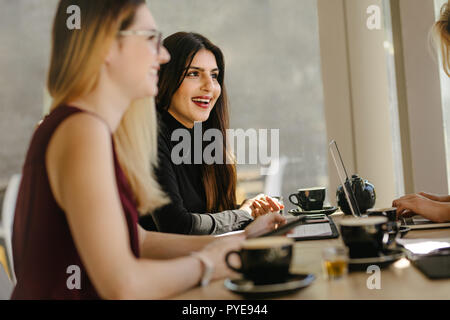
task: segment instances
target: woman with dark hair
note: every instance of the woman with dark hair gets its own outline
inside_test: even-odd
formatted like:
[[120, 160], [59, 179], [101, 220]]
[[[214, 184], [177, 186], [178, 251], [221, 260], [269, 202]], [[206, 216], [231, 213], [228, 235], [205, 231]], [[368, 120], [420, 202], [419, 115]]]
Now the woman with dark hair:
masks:
[[[157, 173], [158, 180], [163, 189], [170, 197], [171, 203], [154, 212], [153, 217], [156, 226], [152, 225], [151, 216], [140, 222], [147, 229], [156, 228], [163, 232], [190, 234], [219, 234], [242, 229], [257, 216], [282, 209], [282, 205], [272, 198], [263, 195], [247, 200], [240, 206], [236, 206], [236, 170], [232, 153], [227, 149], [226, 130], [229, 126], [228, 105], [226, 90], [224, 82], [225, 66], [223, 55], [220, 49], [203, 36], [195, 33], [179, 32], [164, 39], [164, 45], [171, 55], [171, 61], [161, 67], [159, 78], [159, 93], [156, 100], [160, 123], [160, 132], [158, 140], [159, 166]], [[208, 165], [203, 159], [206, 144], [201, 138], [208, 129], [213, 129], [220, 133], [220, 141], [212, 141], [219, 147], [214, 157], [220, 160]], [[180, 155], [174, 148], [179, 142], [173, 141], [172, 135], [179, 128], [190, 135], [190, 154]], [[194, 122], [201, 122], [201, 129], [196, 125], [194, 129]], [[180, 161], [173, 157], [182, 157], [184, 161]]]

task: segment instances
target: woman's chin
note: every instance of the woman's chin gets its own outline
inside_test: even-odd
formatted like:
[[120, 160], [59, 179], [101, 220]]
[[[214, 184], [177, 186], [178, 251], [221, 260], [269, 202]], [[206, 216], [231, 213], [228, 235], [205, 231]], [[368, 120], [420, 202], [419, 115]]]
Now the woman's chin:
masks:
[[156, 97], [158, 93], [158, 88], [155, 84], [155, 86], [149, 86], [146, 91], [145, 94], [146, 97]]
[[196, 117], [195, 118], [195, 122], [204, 122], [208, 120], [210, 113], [210, 111], [206, 111], [198, 113]]

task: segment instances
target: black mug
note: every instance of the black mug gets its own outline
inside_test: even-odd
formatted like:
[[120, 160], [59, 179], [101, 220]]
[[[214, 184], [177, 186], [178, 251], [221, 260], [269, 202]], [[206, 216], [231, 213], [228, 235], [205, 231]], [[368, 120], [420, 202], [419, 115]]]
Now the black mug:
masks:
[[[339, 222], [341, 234], [344, 244], [348, 247], [350, 258], [366, 258], [379, 256], [392, 245], [398, 231], [394, 229], [388, 221], [387, 217], [379, 216], [373, 216], [375, 217], [359, 218], [355, 218], [343, 219]], [[390, 235], [394, 232], [394, 236]]]
[[[274, 236], [272, 237], [256, 238], [247, 240], [243, 243], [240, 251], [231, 251], [226, 254], [225, 261], [228, 267], [234, 271], [243, 274], [244, 278], [251, 280], [256, 284], [276, 283], [285, 279], [289, 276], [289, 270], [292, 258], [292, 253], [294, 240], [286, 237], [278, 237]], [[238, 256], [241, 263], [240, 267], [233, 266], [229, 260], [232, 255]]]
[[398, 235], [402, 236], [409, 231], [409, 228], [403, 227], [402, 228], [401, 224], [397, 219], [397, 209], [394, 207], [387, 208], [376, 208], [368, 209], [366, 212], [368, 216], [383, 216], [388, 218], [389, 241], [389, 245], [393, 244], [397, 238]]
[[[323, 203], [325, 199], [326, 191], [326, 187], [317, 187], [315, 188], [310, 188], [298, 189], [296, 193], [290, 195], [289, 198], [290, 202], [300, 207], [305, 211], [320, 210], [323, 208]], [[292, 200], [296, 198], [296, 201]]]

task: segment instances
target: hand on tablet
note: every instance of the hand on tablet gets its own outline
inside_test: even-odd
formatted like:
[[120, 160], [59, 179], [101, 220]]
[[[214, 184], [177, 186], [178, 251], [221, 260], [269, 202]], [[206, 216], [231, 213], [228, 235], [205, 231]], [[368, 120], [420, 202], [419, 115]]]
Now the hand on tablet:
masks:
[[286, 218], [282, 216], [276, 212], [271, 212], [273, 213], [266, 214], [258, 217], [250, 224], [245, 228], [245, 231], [247, 238], [252, 238], [276, 229], [287, 222]]

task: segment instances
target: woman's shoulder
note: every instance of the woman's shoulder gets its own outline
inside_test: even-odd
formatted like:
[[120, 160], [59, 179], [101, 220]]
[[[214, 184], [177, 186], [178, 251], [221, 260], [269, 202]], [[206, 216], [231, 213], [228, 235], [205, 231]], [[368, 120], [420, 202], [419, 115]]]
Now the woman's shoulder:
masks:
[[58, 127], [55, 131], [50, 141], [48, 153], [49, 156], [59, 158], [64, 154], [66, 157], [72, 155], [80, 153], [84, 154], [88, 152], [91, 153], [96, 153], [101, 150], [107, 150], [111, 147], [112, 136], [105, 122], [98, 117], [86, 112], [78, 112], [65, 119]]
[[[102, 187], [105, 180], [105, 169], [108, 170], [113, 164], [113, 158], [112, 137], [108, 128], [102, 120], [91, 114], [84, 112], [78, 112], [65, 119], [58, 127], [51, 139], [45, 157], [47, 172], [55, 198], [62, 208], [64, 208], [63, 201], [65, 188], [78, 188], [82, 184], [72, 182], [78, 179], [85, 182], [84, 178], [88, 175], [90, 179], [95, 180], [96, 186]], [[83, 189], [90, 188], [92, 185], [87, 186], [83, 183]]]
[[72, 140], [80, 141], [80, 137], [94, 138], [99, 136], [102, 131], [107, 130], [104, 123], [100, 120], [78, 108], [66, 106], [60, 106], [55, 109], [49, 114], [44, 117], [39, 123], [36, 128], [31, 139], [25, 163], [30, 164], [40, 162], [43, 157], [45, 158], [48, 153], [48, 149], [57, 144], [63, 146]]
[[111, 134], [108, 127], [106, 123], [97, 116], [87, 112], [80, 112], [70, 116], [60, 125], [55, 133], [57, 135], [64, 140], [69, 140], [74, 139], [79, 140], [86, 137], [85, 142], [89, 144], [101, 140], [111, 140]]

